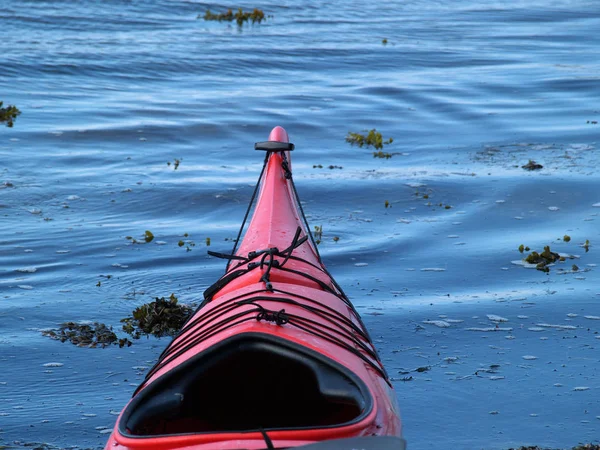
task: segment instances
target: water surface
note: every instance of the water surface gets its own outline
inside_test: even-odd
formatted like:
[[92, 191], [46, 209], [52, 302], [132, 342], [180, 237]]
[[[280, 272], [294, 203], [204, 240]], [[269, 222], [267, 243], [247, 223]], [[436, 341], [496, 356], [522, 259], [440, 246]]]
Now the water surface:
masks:
[[[600, 411], [600, 319], [600, 283], [596, 274], [600, 180], [597, 175], [600, 83], [600, 9], [594, 0], [476, 2], [471, 1], [301, 2], [260, 0], [243, 8], [259, 7], [272, 17], [258, 26], [198, 21], [208, 7], [215, 13], [239, 5], [175, 0], [87, 2], [17, 0], [0, 4], [2, 27], [0, 99], [23, 110], [14, 127], [0, 130], [0, 445], [46, 441], [59, 447], [102, 447], [118, 413], [167, 342], [153, 339], [136, 341], [131, 348], [84, 349], [50, 340], [39, 333], [66, 320], [103, 322], [120, 330], [120, 320], [141, 304], [174, 293], [185, 303], [195, 303], [224, 269], [223, 262], [206, 256], [206, 237], [215, 251], [228, 251], [241, 221], [262, 161], [252, 143], [265, 139], [273, 125], [284, 125], [297, 148], [293, 156], [294, 177], [311, 224], [324, 227], [320, 250], [328, 267], [361, 311], [394, 380], [410, 448], [504, 449], [526, 443], [564, 448], [599, 439]], [[548, 274], [518, 265], [520, 243], [539, 251], [545, 246], [578, 258], [552, 267]], [[372, 151], [349, 146], [345, 134], [374, 128], [395, 141], [384, 149], [395, 154], [391, 159], [373, 158]], [[128, 236], [141, 239], [147, 229], [156, 237], [151, 244], [132, 244]], [[520, 167], [532, 159], [545, 166], [531, 173]]]

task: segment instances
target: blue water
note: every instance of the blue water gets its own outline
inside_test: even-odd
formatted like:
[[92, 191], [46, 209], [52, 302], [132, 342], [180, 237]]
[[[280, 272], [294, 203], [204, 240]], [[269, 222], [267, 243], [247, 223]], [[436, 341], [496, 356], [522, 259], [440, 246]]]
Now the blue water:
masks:
[[[0, 446], [44, 442], [60, 447], [102, 447], [117, 414], [167, 342], [163, 340], [137, 340], [131, 348], [86, 349], [50, 340], [39, 333], [64, 321], [100, 321], [116, 327], [138, 305], [174, 293], [185, 303], [198, 303], [203, 290], [222, 274], [224, 262], [206, 256], [206, 237], [215, 251], [227, 251], [235, 237], [263, 158], [251, 148], [276, 125], [285, 126], [297, 148], [293, 156], [294, 177], [311, 224], [324, 227], [320, 250], [328, 267], [362, 312], [395, 384], [410, 448], [501, 449], [527, 444], [564, 448], [600, 439], [600, 279], [597, 275], [600, 201], [599, 155], [600, 115], [600, 6], [596, 0], [417, 1], [261, 1], [239, 5], [178, 0], [0, 1], [0, 100], [23, 111], [12, 129], [0, 126]], [[579, 258], [553, 266], [549, 274], [520, 266], [520, 243], [539, 251], [545, 246]], [[263, 9], [271, 17], [261, 24], [242, 26], [198, 20], [196, 15], [238, 7]], [[395, 141], [384, 149], [395, 154], [391, 159], [372, 158], [372, 150], [349, 146], [345, 134], [374, 128]], [[152, 244], [132, 244], [127, 235], [141, 239], [147, 229], [156, 236]], [[530, 158], [545, 166], [531, 173], [521, 168]], [[189, 252], [176, 244], [182, 239], [195, 244]]]

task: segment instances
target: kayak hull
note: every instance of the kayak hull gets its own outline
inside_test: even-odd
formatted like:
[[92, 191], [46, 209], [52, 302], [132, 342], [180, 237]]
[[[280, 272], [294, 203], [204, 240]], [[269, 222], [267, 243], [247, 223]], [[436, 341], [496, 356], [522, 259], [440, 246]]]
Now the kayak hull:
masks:
[[[266, 157], [253, 216], [237, 249], [230, 255], [225, 275], [205, 292], [205, 301], [166, 349], [119, 417], [105, 449], [194, 449], [291, 448], [329, 440], [378, 436], [401, 437], [402, 429], [396, 397], [384, 368], [357, 312], [323, 265], [307, 225], [293, 184], [288, 150], [269, 150]], [[287, 141], [287, 132], [278, 126], [272, 133], [267, 148], [294, 148]]]

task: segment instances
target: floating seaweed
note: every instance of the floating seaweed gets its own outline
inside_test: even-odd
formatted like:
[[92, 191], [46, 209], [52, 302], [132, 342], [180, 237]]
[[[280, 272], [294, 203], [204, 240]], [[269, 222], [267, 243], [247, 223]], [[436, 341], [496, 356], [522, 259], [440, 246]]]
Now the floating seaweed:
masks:
[[[368, 147], [373, 147], [378, 150], [382, 149], [384, 145], [388, 145], [393, 142], [393, 138], [390, 138], [384, 141], [382, 134], [375, 129], [370, 129], [366, 135], [359, 133], [348, 132], [348, 134], [345, 139], [345, 140], [353, 146], [356, 145], [361, 148], [365, 146]], [[392, 156], [390, 153], [387, 157], [385, 152], [380, 152], [383, 156], [379, 156], [374, 153], [374, 157], [379, 157], [388, 158]], [[368, 131], [364, 130], [366, 132]]]
[[551, 251], [549, 246], [545, 246], [543, 252], [539, 253], [534, 251], [529, 254], [525, 259], [526, 262], [530, 264], [536, 264], [536, 269], [546, 272], [549, 272], [548, 264], [550, 264], [560, 260], [563, 261], [565, 260], [557, 253]]
[[[181, 247], [186, 247], [186, 252], [190, 252], [195, 245], [196, 245], [194, 241], [190, 240], [185, 240], [187, 241], [181, 240], [178, 241], [178, 246]], [[207, 241], [207, 246], [210, 245], [210, 241]], [[187, 233], [185, 236], [187, 237]]]
[[[536, 269], [545, 272], [549, 272], [549, 265], [558, 261], [563, 262], [567, 259], [573, 259], [578, 258], [577, 256], [565, 254], [561, 255], [551, 251], [549, 246], [545, 246], [543, 252], [540, 253], [533, 251], [522, 260], [526, 263], [536, 265]], [[518, 248], [519, 252], [522, 253], [531, 249], [521, 244]], [[584, 244], [580, 244], [588, 253], [590, 244], [588, 239]], [[577, 272], [581, 270], [578, 266], [574, 264], [571, 269], [570, 273]], [[571, 237], [568, 235], [564, 235], [562, 240], [567, 243], [571, 241]], [[563, 271], [558, 273], [569, 273], [569, 272], [562, 270]], [[583, 271], [589, 270], [588, 268]]]
[[8, 105], [7, 107], [3, 107], [3, 103], [4, 102], [0, 101], [0, 123], [6, 122], [6, 127], [13, 127], [15, 119], [22, 113], [16, 106], [12, 105]]
[[[174, 171], [175, 170], [177, 170], [181, 162], [182, 158], [175, 158], [173, 164]], [[167, 163], [168, 166], [171, 166], [171, 162], [169, 160]]]
[[127, 241], [128, 239], [133, 244], [138, 244], [149, 243], [153, 241], [154, 240], [154, 236], [152, 232], [148, 230], [145, 230], [143, 238], [143, 242], [131, 236], [126, 236]]
[[315, 242], [319, 245], [322, 239], [323, 228], [322, 225], [320, 226], [314, 226], [314, 231], [313, 236], [314, 234]]
[[[343, 167], [342, 166], [334, 165], [330, 165], [326, 167], [331, 170], [336, 169], [343, 169]], [[311, 167], [321, 169], [325, 167], [321, 164], [315, 164]]]
[[143, 305], [137, 308], [132, 312], [132, 316], [121, 320], [123, 324], [123, 331], [129, 334], [135, 339], [139, 339], [142, 335], [159, 337], [175, 335], [192, 314], [193, 310], [190, 306], [178, 303], [177, 297], [173, 294], [168, 299], [155, 297], [155, 301]]
[[586, 253], [590, 250], [589, 249], [590, 244], [589, 240], [586, 240], [584, 244], [582, 244], [582, 247], [585, 249]]
[[526, 170], [530, 171], [542, 169], [543, 167], [544, 166], [530, 159], [528, 163], [522, 166], [521, 167]]
[[374, 158], [389, 159], [393, 156], [393, 154], [388, 152], [384, 152], [380, 150], [381, 151], [375, 152], [373, 152], [373, 156]]
[[247, 21], [251, 20], [253, 24], [257, 22], [260, 24], [266, 17], [263, 11], [257, 8], [256, 8], [251, 12], [245, 12], [239, 7], [237, 11], [234, 15], [232, 9], [228, 9], [225, 13], [214, 14], [209, 9], [205, 12], [204, 16], [198, 15], [198, 18], [204, 18], [205, 21], [220, 21], [218, 22], [226, 21], [230, 22], [235, 20], [238, 25], [241, 26]]
[[119, 339], [112, 329], [104, 324], [96, 322], [92, 324], [81, 324], [73, 322], [65, 322], [57, 329], [46, 330], [42, 331], [42, 335], [64, 342], [68, 341], [75, 345], [82, 347], [94, 348], [99, 347], [103, 348], [112, 345], [118, 344], [119, 347], [130, 346], [132, 342], [127, 339]]

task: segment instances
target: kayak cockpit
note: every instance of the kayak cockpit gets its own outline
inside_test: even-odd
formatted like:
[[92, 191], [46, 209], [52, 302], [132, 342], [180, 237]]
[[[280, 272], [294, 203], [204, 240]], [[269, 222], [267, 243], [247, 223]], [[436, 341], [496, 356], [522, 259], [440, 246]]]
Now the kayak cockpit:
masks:
[[260, 430], [329, 428], [356, 423], [371, 412], [373, 402], [370, 393], [361, 379], [341, 365], [318, 353], [289, 341], [269, 335], [254, 333], [246, 333], [228, 339], [193, 357], [151, 383], [138, 393], [124, 411], [119, 422], [119, 431], [122, 435], [139, 438], [183, 434], [256, 431]]

